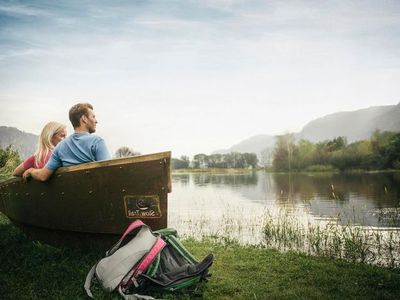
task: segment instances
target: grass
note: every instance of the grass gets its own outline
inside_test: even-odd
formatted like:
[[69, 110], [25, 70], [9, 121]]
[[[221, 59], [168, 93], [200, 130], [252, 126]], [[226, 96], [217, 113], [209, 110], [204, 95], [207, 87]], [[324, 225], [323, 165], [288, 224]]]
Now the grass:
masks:
[[[243, 246], [229, 240], [216, 242], [210, 239], [199, 242], [189, 238], [183, 243], [198, 258], [204, 257], [209, 253], [214, 253], [215, 261], [211, 269], [212, 276], [209, 282], [202, 287], [197, 297], [204, 299], [400, 299], [400, 270], [380, 267], [324, 257], [317, 257], [291, 252], [280, 252], [253, 246]], [[0, 213], [0, 299], [88, 299], [82, 287], [87, 271], [103, 255], [97, 251], [86, 251], [54, 247], [31, 241]], [[106, 293], [100, 289], [98, 284], [94, 284], [93, 291], [96, 299], [120, 299], [119, 295]], [[192, 297], [186, 294], [163, 294], [162, 299], [191, 299]]]

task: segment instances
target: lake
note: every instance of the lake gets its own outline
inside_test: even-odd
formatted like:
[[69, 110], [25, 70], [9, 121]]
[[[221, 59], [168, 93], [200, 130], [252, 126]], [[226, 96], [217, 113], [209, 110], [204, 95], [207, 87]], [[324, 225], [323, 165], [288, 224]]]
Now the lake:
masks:
[[263, 229], [267, 220], [289, 215], [301, 224], [329, 224], [358, 226], [386, 231], [398, 230], [400, 226], [400, 173], [380, 173], [346, 174], [321, 173], [301, 174], [274, 174], [260, 171], [235, 174], [215, 174], [206, 172], [196, 173], [172, 173], [172, 192], [169, 196], [169, 226], [177, 228], [182, 235], [207, 236], [228, 236], [241, 242], [255, 244], [263, 243], [264, 238]]

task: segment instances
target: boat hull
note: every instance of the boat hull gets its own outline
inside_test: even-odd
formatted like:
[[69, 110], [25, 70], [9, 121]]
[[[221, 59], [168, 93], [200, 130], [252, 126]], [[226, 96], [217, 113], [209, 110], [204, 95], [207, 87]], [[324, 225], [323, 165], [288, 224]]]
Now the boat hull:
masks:
[[154, 230], [167, 227], [168, 194], [171, 190], [170, 175], [170, 152], [164, 152], [155, 154], [90, 163], [59, 169], [48, 182], [30, 180], [26, 182], [19, 178], [12, 179], [0, 184], [0, 208], [3, 213], [22, 228], [45, 232], [57, 232], [86, 236], [92, 234], [97, 236], [106, 235], [119, 235], [134, 219], [141, 219]]

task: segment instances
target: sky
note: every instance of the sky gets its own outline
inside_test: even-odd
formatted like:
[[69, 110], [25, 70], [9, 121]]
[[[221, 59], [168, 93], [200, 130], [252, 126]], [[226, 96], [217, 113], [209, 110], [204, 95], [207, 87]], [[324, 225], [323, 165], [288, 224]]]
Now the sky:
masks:
[[143, 154], [172, 150], [173, 157], [203, 153], [209, 154], [216, 149], [226, 149], [254, 135], [263, 134], [274, 135], [299, 131], [311, 120], [339, 111], [350, 111], [373, 106], [398, 104], [400, 100], [400, 1], [351, 1], [289, 1], [216, 0], [100, 1], [8, 1], [0, 0], [0, 126], [12, 126], [24, 131], [39, 134], [44, 124], [51, 120], [68, 124], [68, 132], [73, 133], [68, 118], [68, 109], [77, 102], [90, 102], [93, 106], [98, 122], [96, 134], [104, 138], [112, 154], [121, 146], [127, 146]]

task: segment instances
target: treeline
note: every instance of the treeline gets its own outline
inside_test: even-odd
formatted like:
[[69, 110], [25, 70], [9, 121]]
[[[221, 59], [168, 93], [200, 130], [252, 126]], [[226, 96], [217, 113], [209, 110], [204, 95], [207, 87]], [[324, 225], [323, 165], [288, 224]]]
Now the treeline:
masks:
[[376, 130], [369, 139], [348, 144], [345, 137], [340, 137], [316, 143], [313, 143], [307, 140], [301, 140], [296, 142], [293, 134], [288, 134], [277, 137], [277, 141], [274, 148], [272, 166], [275, 171], [304, 171], [332, 170], [336, 169], [341, 171], [355, 169], [369, 170], [392, 169], [400, 169], [400, 133], [386, 131], [382, 132]]
[[258, 159], [256, 153], [243, 153], [233, 152], [226, 154], [214, 154], [210, 155], [202, 154], [196, 154], [191, 161], [188, 156], [181, 156], [179, 159], [175, 158], [172, 159], [172, 169], [194, 168], [196, 169], [200, 168], [204, 169], [205, 168], [256, 168], [258, 164]]
[[5, 148], [0, 148], [0, 180], [5, 179], [12, 176], [12, 174], [14, 170], [21, 162], [20, 156], [17, 150], [16, 150], [11, 146], [9, 146]]

